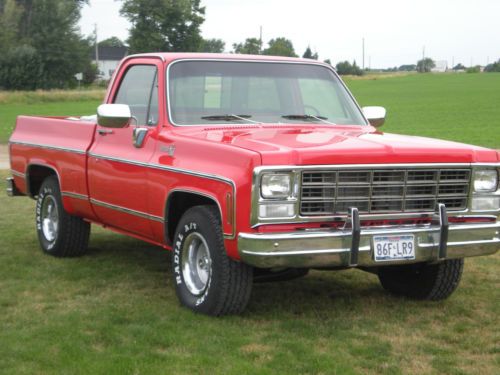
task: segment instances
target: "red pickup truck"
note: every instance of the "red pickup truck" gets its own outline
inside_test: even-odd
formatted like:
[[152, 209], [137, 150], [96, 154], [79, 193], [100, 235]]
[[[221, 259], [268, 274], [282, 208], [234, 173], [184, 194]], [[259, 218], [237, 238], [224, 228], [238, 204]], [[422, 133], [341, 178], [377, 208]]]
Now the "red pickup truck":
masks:
[[20, 116], [9, 142], [12, 177], [7, 180], [9, 195], [26, 195], [36, 199], [36, 227], [42, 251], [58, 257], [82, 255], [86, 252], [91, 222], [172, 250], [172, 278], [180, 303], [199, 313], [218, 315], [242, 312], [249, 301], [253, 281], [302, 276], [310, 269], [335, 270], [355, 267], [377, 274], [383, 287], [392, 293], [420, 299], [438, 300], [446, 298], [457, 288], [463, 269], [463, 258], [496, 253], [500, 243], [499, 153], [493, 150], [446, 141], [383, 133], [377, 129], [385, 120], [385, 108], [359, 106], [331, 66], [310, 60], [260, 56], [165, 53], [128, 56], [122, 61], [95, 116], [72, 118]]

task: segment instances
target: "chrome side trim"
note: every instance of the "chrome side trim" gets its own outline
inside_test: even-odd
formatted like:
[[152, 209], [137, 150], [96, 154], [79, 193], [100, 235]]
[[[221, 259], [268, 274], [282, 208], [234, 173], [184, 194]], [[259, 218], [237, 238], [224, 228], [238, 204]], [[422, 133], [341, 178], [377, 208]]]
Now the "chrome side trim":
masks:
[[[232, 226], [232, 233], [224, 233], [224, 237], [227, 239], [234, 239], [236, 235], [235, 229], [236, 211], [236, 200], [237, 196], [236, 189], [236, 185], [234, 181], [228, 178], [222, 176], [204, 173], [196, 171], [179, 168], [171, 167], [154, 163], [139, 162], [133, 160], [108, 156], [91, 152], [89, 152], [88, 155], [95, 158], [117, 162], [160, 170], [163, 170], [175, 173], [179, 173], [187, 175], [219, 181], [230, 185], [232, 190], [233, 198], [233, 214], [231, 226]], [[217, 203], [220, 211], [220, 205], [218, 201]]]
[[87, 195], [71, 192], [61, 192], [61, 194], [63, 197], [67, 197], [84, 200], [89, 200], [89, 196]]
[[90, 202], [95, 205], [113, 210], [132, 215], [146, 219], [163, 223], [164, 219], [161, 217], [142, 212], [126, 208], [121, 206], [115, 205], [105, 202], [90, 198]]
[[11, 171], [10, 171], [12, 175], [17, 177], [25, 179], [26, 178], [26, 174], [15, 170], [11, 169]]
[[86, 150], [77, 149], [58, 146], [44, 144], [38, 143], [27, 142], [13, 141], [9, 141], [9, 144], [13, 145], [18, 145], [32, 147], [36, 147], [51, 150], [64, 151], [79, 154], [86, 154]]

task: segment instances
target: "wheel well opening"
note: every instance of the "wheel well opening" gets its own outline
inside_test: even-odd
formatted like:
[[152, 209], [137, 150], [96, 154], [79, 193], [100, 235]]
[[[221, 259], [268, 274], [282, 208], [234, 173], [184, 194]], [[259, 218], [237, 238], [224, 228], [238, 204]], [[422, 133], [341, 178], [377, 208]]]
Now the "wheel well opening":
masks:
[[211, 205], [218, 208], [217, 203], [211, 198], [194, 193], [186, 192], [175, 192], [170, 195], [167, 202], [165, 215], [166, 223], [165, 231], [167, 244], [171, 245], [178, 223], [185, 212], [192, 207], [202, 205]]
[[33, 198], [37, 196], [40, 189], [41, 185], [46, 178], [50, 176], [57, 176], [56, 172], [52, 169], [45, 166], [33, 165], [28, 168], [27, 174], [28, 182], [28, 191], [29, 195]]

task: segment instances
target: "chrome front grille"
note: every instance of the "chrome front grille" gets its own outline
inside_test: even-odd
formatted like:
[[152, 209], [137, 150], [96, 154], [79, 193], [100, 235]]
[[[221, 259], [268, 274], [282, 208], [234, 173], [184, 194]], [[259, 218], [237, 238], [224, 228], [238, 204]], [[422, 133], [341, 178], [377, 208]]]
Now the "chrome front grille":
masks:
[[365, 170], [351, 170], [303, 171], [301, 178], [300, 212], [302, 216], [334, 215], [342, 215], [347, 214], [350, 207], [357, 207], [360, 213], [431, 212], [435, 210], [438, 203], [444, 203], [449, 211], [458, 211], [466, 209], [471, 175], [470, 169], [387, 169]]

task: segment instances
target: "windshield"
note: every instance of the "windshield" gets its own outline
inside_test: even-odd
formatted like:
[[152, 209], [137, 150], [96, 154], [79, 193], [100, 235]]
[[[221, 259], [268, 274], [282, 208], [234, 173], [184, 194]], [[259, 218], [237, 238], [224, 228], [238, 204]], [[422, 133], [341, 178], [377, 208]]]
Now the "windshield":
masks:
[[169, 69], [169, 111], [171, 121], [176, 125], [189, 125], [239, 123], [304, 123], [309, 122], [334, 125], [367, 125], [358, 108], [339, 80], [331, 70], [323, 66], [310, 64], [257, 62], [209, 61], [180, 61], [171, 65]]

